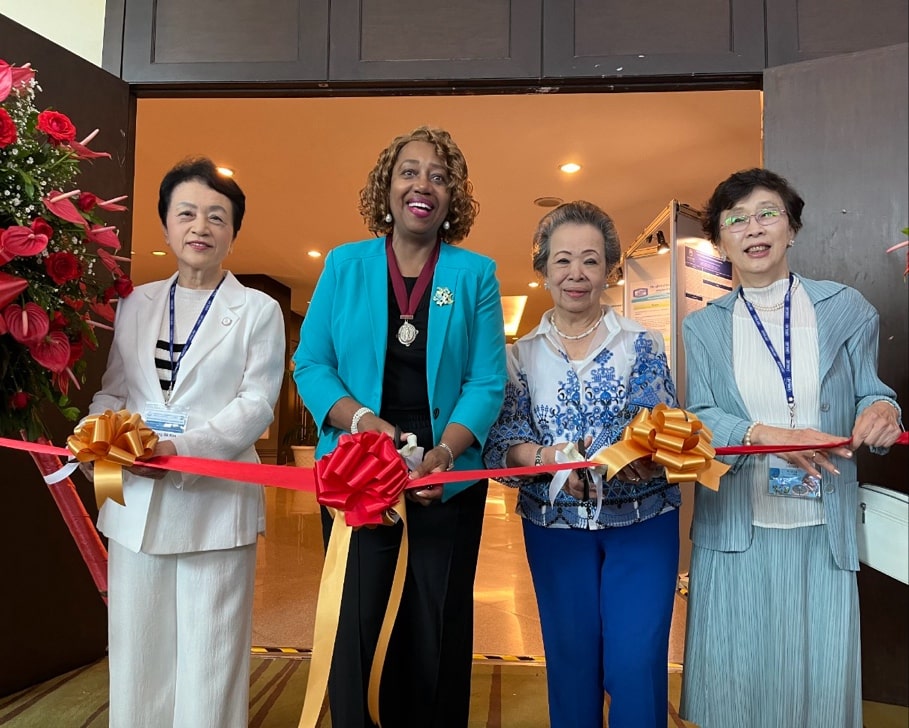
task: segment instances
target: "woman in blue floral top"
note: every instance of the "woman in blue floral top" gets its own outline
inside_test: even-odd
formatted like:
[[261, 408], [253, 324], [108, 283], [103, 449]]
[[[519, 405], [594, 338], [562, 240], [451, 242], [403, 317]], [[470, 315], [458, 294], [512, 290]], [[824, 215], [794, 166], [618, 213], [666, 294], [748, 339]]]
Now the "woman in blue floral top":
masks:
[[[633, 463], [606, 481], [585, 470], [573, 470], [566, 476], [503, 480], [508, 485], [519, 486], [518, 513], [522, 516], [525, 543], [539, 608], [547, 666], [550, 720], [551, 727], [591, 728], [603, 726], [604, 691], [610, 695], [609, 724], [611, 728], [665, 726], [667, 700], [667, 654], [678, 559], [678, 486], [668, 484], [661, 469], [648, 460]], [[599, 302], [609, 273], [620, 262], [620, 245], [610, 216], [589, 202], [578, 201], [561, 205], [542, 218], [534, 237], [533, 264], [553, 298], [554, 307], [544, 314], [538, 327], [508, 348], [508, 381], [503, 409], [489, 436], [483, 457], [488, 467], [523, 466], [567, 461], [577, 449], [589, 457], [617, 441], [626, 425], [642, 407], [676, 403], [661, 335], [617, 314]]]

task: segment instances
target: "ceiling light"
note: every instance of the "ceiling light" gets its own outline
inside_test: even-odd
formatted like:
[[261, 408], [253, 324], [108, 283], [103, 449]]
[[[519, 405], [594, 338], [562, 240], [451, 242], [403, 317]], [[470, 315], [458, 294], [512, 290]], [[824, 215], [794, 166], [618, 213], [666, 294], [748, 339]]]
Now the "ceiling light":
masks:
[[558, 197], [552, 196], [545, 196], [537, 198], [532, 202], [536, 205], [542, 207], [555, 207], [563, 203], [563, 199]]
[[164, 256], [167, 254], [166, 251], [160, 250], [154, 250], [150, 253], [154, 256]]
[[571, 162], [569, 163], [562, 164], [559, 168], [561, 171], [567, 174], [573, 174], [581, 170], [581, 165]]
[[536, 281], [534, 281], [529, 283], [528, 282], [528, 287], [533, 288], [538, 288], [540, 284]]
[[501, 299], [503, 309], [504, 325], [504, 331], [506, 336], [514, 336], [516, 335], [527, 299], [527, 296], [502, 296]]
[[657, 237], [657, 254], [665, 254], [670, 252], [670, 248], [668, 244], [662, 231], [659, 231], [656, 233]]
[[221, 166], [216, 167], [217, 172], [223, 176], [230, 177], [234, 177], [234, 171], [227, 167]]
[[311, 250], [307, 252], [307, 255], [312, 258], [320, 258], [322, 255], [321, 251], [317, 250]]

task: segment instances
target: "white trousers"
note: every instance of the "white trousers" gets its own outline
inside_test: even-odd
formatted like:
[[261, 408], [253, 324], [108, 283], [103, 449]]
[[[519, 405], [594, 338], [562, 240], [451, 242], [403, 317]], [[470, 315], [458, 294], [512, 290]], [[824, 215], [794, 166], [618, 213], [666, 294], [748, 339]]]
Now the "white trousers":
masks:
[[110, 728], [245, 728], [248, 723], [249, 674], [256, 544], [231, 549], [168, 555], [134, 553], [110, 539], [109, 544], [109, 614]]

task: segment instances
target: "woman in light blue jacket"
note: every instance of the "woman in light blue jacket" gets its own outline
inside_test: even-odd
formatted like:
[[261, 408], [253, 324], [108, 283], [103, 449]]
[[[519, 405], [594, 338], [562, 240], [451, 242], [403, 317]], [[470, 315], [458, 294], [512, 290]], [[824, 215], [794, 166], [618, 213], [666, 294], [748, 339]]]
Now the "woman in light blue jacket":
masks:
[[[731, 469], [722, 479], [718, 492], [696, 485], [692, 538], [693, 543], [681, 715], [704, 728], [783, 726], [862, 728], [856, 533], [857, 483], [853, 451], [864, 444], [879, 453], [895, 441], [901, 430], [895, 395], [877, 376], [878, 312], [855, 290], [834, 282], [808, 280], [789, 271], [787, 253], [801, 227], [802, 199], [786, 180], [765, 169], [754, 169], [735, 173], [717, 187], [704, 212], [704, 233], [730, 262], [742, 286], [687, 317], [683, 325], [687, 375], [686, 407], [712, 429], [714, 446], [779, 444], [814, 445], [818, 448], [772, 456], [751, 455], [729, 458]], [[851, 437], [850, 447], [821, 447]]]

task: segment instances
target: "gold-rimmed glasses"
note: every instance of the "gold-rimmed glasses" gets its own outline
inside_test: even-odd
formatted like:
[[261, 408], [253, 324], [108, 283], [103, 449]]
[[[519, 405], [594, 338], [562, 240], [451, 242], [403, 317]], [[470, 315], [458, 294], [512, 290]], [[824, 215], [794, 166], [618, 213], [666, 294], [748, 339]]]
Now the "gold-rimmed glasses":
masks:
[[785, 210], [774, 207], [767, 207], [759, 210], [752, 214], [746, 214], [742, 213], [732, 214], [724, 218], [720, 226], [721, 229], [726, 229], [734, 233], [743, 232], [749, 225], [752, 217], [763, 227], [768, 227], [777, 223], [781, 218], [787, 214]]

